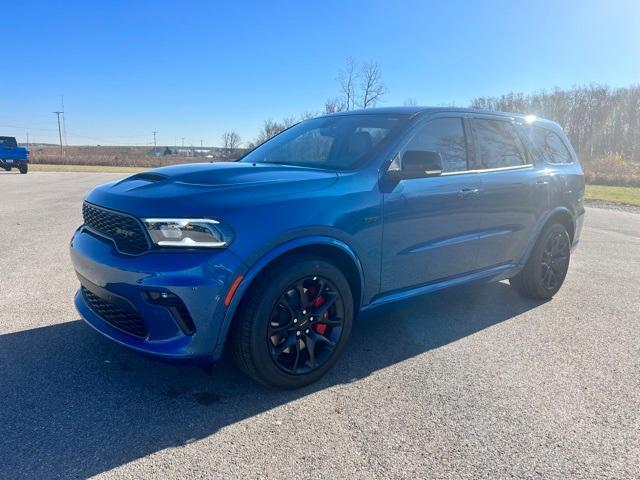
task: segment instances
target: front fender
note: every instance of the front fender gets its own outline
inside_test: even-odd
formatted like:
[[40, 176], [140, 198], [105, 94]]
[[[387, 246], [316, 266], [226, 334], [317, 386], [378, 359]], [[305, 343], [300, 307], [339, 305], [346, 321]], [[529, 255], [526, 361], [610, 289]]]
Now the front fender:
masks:
[[327, 236], [314, 235], [312, 236], [301, 237], [291, 240], [279, 245], [268, 252], [255, 262], [252, 265], [244, 274], [240, 283], [233, 295], [232, 299], [226, 311], [219, 334], [214, 357], [218, 359], [223, 350], [230, 326], [237, 309], [249, 286], [258, 275], [261, 272], [272, 262], [283, 255], [303, 247], [323, 245], [330, 246], [338, 248], [349, 256], [357, 267], [360, 278], [361, 285], [364, 285], [364, 276], [361, 263], [354, 251], [343, 241]]

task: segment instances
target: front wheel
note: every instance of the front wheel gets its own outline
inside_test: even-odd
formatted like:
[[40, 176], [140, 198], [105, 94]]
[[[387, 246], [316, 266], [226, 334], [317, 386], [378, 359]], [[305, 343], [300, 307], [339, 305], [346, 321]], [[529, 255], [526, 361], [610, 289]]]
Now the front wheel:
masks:
[[239, 309], [232, 333], [232, 346], [234, 359], [239, 368], [262, 383], [281, 388], [298, 388], [318, 380], [335, 364], [342, 352], [350, 334], [354, 315], [353, 299], [349, 283], [338, 267], [321, 258], [302, 254], [287, 257], [259, 278], [250, 288]]
[[538, 239], [524, 268], [521, 272], [510, 280], [511, 284], [527, 297], [538, 299], [550, 299], [556, 294], [564, 282], [569, 266], [571, 250], [570, 238], [566, 229], [562, 224], [557, 223], [546, 226]]
[[26, 163], [20, 163], [18, 167], [20, 174], [26, 174], [28, 171], [28, 164]]

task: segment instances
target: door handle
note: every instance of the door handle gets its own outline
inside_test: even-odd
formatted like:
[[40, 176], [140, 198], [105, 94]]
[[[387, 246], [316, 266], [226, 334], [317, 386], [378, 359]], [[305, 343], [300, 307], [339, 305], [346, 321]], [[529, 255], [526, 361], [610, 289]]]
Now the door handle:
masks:
[[459, 194], [460, 197], [466, 197], [476, 195], [480, 192], [480, 189], [475, 187], [464, 187], [460, 189]]

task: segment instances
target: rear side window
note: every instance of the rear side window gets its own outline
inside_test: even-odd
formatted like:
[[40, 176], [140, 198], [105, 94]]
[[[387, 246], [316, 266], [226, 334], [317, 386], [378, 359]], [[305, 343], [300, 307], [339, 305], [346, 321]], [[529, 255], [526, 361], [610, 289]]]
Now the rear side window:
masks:
[[570, 154], [567, 148], [558, 135], [554, 132], [545, 128], [537, 127], [529, 127], [530, 138], [533, 147], [538, 155], [542, 157], [547, 162], [553, 164], [563, 164], [572, 163], [573, 159]]
[[404, 150], [413, 150], [430, 151], [440, 153], [442, 159], [444, 172], [454, 172], [467, 170], [467, 161], [465, 136], [461, 118], [440, 118], [430, 121], [416, 133]]
[[523, 149], [519, 139], [518, 139], [514, 128], [509, 122], [497, 120], [483, 119], [474, 119], [472, 122], [475, 134], [475, 158], [473, 164], [473, 169], [486, 169], [510, 167], [523, 165], [526, 163]]

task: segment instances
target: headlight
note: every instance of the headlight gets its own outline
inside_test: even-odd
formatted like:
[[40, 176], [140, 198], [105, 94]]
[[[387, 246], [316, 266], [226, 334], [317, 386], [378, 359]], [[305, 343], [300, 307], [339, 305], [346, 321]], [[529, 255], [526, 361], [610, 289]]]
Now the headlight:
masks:
[[211, 219], [148, 218], [143, 220], [151, 239], [156, 245], [166, 247], [207, 248], [223, 248], [229, 245], [232, 238], [231, 231], [219, 221]]

